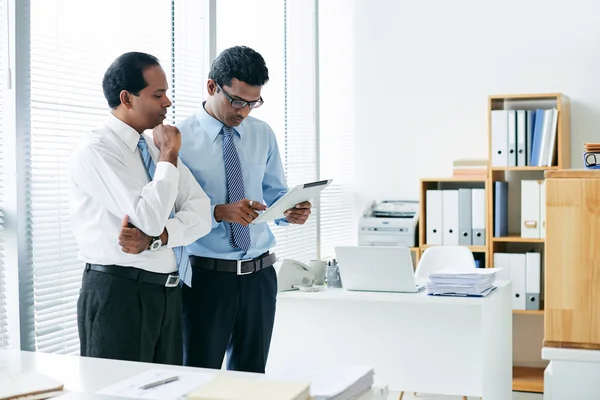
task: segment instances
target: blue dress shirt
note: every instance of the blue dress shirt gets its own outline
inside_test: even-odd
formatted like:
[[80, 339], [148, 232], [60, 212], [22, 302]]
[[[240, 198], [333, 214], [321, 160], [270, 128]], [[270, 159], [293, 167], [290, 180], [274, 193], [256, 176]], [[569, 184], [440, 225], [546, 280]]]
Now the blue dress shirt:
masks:
[[[252, 242], [248, 252], [231, 247], [229, 239], [231, 234], [230, 224], [223, 221], [217, 222], [214, 218], [214, 206], [220, 204], [227, 204], [228, 198], [226, 176], [223, 155], [223, 135], [221, 131], [223, 123], [208, 114], [202, 106], [198, 113], [189, 117], [177, 125], [182, 137], [182, 143], [179, 156], [192, 173], [210, 199], [212, 208], [212, 231], [186, 247], [191, 255], [221, 259], [233, 259], [237, 260], [255, 258], [272, 248], [275, 244], [275, 238], [266, 222], [250, 226]], [[234, 128], [234, 141], [243, 172], [245, 195], [249, 200], [260, 201], [269, 206], [286, 193], [288, 189], [275, 135], [267, 123], [249, 116], [239, 126]], [[274, 221], [279, 225], [289, 224], [285, 219]]]

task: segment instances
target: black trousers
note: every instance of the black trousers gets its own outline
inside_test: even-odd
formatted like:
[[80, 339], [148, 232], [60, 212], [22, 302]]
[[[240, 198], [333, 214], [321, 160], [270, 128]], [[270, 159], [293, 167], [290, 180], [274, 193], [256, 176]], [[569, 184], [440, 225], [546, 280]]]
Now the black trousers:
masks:
[[275, 269], [271, 266], [247, 275], [239, 275], [229, 272], [220, 272], [194, 268], [191, 288], [184, 284], [182, 290], [184, 365], [198, 367], [221, 369], [226, 352], [227, 354], [227, 369], [240, 371], [264, 373], [270, 345], [275, 315], [277, 291], [277, 278]]
[[146, 283], [106, 273], [86, 270], [83, 275], [81, 291], [77, 306], [81, 356], [167, 364], [182, 365], [181, 294], [181, 287], [167, 287], [156, 284]]

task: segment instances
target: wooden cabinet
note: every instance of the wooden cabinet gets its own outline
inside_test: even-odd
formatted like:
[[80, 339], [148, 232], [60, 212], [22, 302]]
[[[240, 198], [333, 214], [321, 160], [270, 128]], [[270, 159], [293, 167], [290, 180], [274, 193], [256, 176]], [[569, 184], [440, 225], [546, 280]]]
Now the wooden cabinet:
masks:
[[600, 349], [600, 170], [558, 170], [546, 172], [546, 234], [545, 259], [545, 301], [544, 346], [551, 347], [590, 349]]

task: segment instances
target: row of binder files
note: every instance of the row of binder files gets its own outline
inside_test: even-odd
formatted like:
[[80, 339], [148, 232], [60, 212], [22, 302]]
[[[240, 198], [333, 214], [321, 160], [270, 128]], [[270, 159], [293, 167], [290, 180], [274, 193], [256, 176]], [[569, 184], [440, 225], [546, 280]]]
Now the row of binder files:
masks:
[[426, 190], [425, 218], [426, 226], [426, 245], [452, 245], [485, 246], [486, 242], [486, 201], [485, 188], [461, 188], [460, 189]]
[[[520, 236], [523, 238], [545, 238], [546, 233], [545, 222], [545, 180], [521, 180], [521, 203]], [[505, 237], [509, 235], [508, 224], [508, 214], [509, 210], [508, 191], [509, 186], [507, 181], [494, 181], [494, 237]]]
[[523, 110], [491, 110], [491, 117], [492, 167], [551, 166], [556, 150], [556, 141], [558, 122], [558, 111], [555, 107], [551, 109]]
[[[485, 246], [485, 218], [486, 202], [485, 189], [479, 188], [459, 188], [461, 189], [426, 190], [426, 245], [452, 245]], [[521, 238], [544, 239], [546, 234], [545, 219], [545, 180], [521, 180], [521, 199], [520, 234]], [[508, 193], [509, 185], [507, 181], [494, 181], [494, 205], [493, 231], [494, 237], [504, 237], [509, 236], [508, 222], [509, 204], [509, 198]]]
[[541, 254], [536, 252], [528, 252], [526, 253], [494, 253], [494, 268], [499, 268], [502, 270], [496, 275], [496, 279], [510, 279], [512, 290], [512, 308], [515, 310], [540, 310], [541, 286], [542, 288], [541, 275]]

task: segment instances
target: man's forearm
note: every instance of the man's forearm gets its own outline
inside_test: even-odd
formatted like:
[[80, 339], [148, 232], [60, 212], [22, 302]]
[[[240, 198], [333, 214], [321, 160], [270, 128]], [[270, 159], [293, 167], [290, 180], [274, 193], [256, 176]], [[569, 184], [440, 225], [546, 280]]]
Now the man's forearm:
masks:
[[160, 239], [163, 246], [167, 245], [168, 241], [168, 232], [166, 228], [165, 228], [160, 236]]

